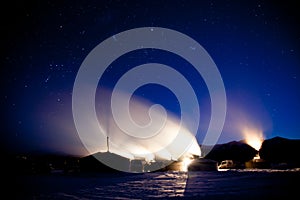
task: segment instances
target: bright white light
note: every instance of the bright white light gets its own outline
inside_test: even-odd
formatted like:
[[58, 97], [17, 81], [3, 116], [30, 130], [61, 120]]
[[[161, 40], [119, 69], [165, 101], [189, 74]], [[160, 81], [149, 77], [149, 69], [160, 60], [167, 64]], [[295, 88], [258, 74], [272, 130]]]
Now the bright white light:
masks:
[[258, 151], [260, 148], [264, 139], [263, 134], [263, 132], [261, 130], [253, 128], [244, 128], [243, 131], [242, 131], [245, 138], [246, 143], [248, 144]]
[[184, 157], [182, 161], [182, 167], [181, 171], [186, 171], [184, 172], [188, 171], [188, 167], [191, 163], [193, 160], [192, 158], [188, 157]]
[[[95, 109], [99, 110], [98, 114], [99, 122], [103, 132], [92, 138], [93, 135], [86, 135], [90, 138], [86, 138], [91, 146], [95, 146], [95, 149], [102, 152], [107, 150], [107, 137], [109, 137], [110, 152], [116, 153], [120, 155], [120, 151], [125, 151], [128, 155], [121, 155], [131, 159], [133, 158], [144, 159], [148, 161], [153, 160], [178, 160], [184, 154], [201, 156], [201, 150], [196, 138], [188, 129], [188, 128], [181, 124], [179, 119], [170, 113], [168, 113], [164, 126], [159, 129], [156, 126], [148, 128], [153, 128], [153, 130], [159, 130], [157, 134], [149, 138], [145, 138], [141, 139], [139, 136], [143, 133], [138, 130], [132, 130], [131, 136], [122, 131], [115, 122], [109, 110], [110, 102], [106, 98], [110, 92], [104, 89], [98, 93], [102, 94], [100, 99], [102, 103]], [[153, 105], [152, 103], [140, 98], [132, 96], [130, 100], [130, 115], [135, 122], [141, 126], [149, 123], [151, 120], [149, 116], [149, 108]], [[163, 115], [163, 113], [159, 110], [152, 110], [152, 114], [156, 116]], [[117, 114], [126, 119], [127, 115], [121, 111]], [[122, 98], [124, 93], [120, 92], [119, 98]], [[90, 128], [95, 126], [90, 126], [87, 132], [91, 132]], [[138, 137], [133, 137], [135, 135]]]

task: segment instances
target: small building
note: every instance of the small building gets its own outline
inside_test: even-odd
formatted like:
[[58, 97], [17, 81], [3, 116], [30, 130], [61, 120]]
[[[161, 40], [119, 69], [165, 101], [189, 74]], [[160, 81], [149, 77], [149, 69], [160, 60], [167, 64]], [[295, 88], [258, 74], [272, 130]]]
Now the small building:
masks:
[[252, 160], [245, 162], [245, 167], [248, 168], [254, 168], [265, 169], [270, 168], [270, 163], [259, 157], [259, 155], [256, 155]]
[[212, 160], [203, 158], [196, 158], [190, 163], [188, 167], [188, 171], [217, 171], [218, 169], [217, 161]]

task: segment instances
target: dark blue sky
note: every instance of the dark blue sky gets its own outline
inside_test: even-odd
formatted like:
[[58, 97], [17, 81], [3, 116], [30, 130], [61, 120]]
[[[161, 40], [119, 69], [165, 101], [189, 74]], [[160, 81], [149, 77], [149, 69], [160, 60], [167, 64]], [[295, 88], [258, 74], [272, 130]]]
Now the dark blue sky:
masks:
[[[237, 123], [247, 123], [262, 129], [266, 138], [277, 136], [292, 138], [300, 138], [299, 116], [300, 110], [300, 51], [299, 6], [290, 1], [176, 1], [57, 1], [22, 1], [14, 4], [3, 6], [1, 14], [2, 50], [1, 84], [2, 88], [1, 97], [2, 123], [1, 139], [5, 148], [34, 151], [46, 150], [67, 152], [75, 146], [80, 145], [73, 122], [71, 106], [72, 88], [78, 70], [83, 60], [94, 47], [107, 38], [122, 31], [134, 28], [152, 26], [174, 29], [187, 35], [194, 39], [206, 49], [216, 64], [222, 76], [227, 93], [228, 107], [228, 115], [223, 132], [220, 138], [219, 143], [243, 139], [236, 127]], [[205, 85], [193, 85], [196, 80], [202, 80], [185, 61], [169, 53], [147, 49], [149, 50], [132, 52], [119, 59], [112, 65], [125, 67], [108, 73], [103, 83], [108, 87], [113, 87], [115, 80], [124, 72], [134, 66], [149, 62], [163, 63], [173, 67], [187, 76], [196, 92], [200, 103], [202, 122], [200, 122], [200, 131], [206, 131], [209, 113], [209, 96]], [[175, 97], [167, 90], [156, 85], [150, 85], [139, 89], [137, 94], [165, 106], [169, 111], [179, 114], [179, 108]], [[200, 143], [203, 138], [200, 132], [198, 137]]]

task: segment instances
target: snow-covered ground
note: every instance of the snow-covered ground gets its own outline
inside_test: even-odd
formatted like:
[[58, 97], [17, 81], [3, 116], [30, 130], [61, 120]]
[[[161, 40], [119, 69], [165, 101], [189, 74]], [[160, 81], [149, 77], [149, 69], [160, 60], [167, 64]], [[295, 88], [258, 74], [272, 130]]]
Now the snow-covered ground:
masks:
[[139, 199], [168, 198], [175, 197], [192, 199], [201, 197], [208, 199], [248, 199], [279, 198], [277, 197], [287, 198], [293, 195], [297, 195], [299, 191], [297, 182], [300, 180], [300, 169], [288, 170], [270, 170], [256, 169], [254, 170], [234, 170], [210, 172], [201, 171], [199, 172], [161, 172], [138, 174], [89, 174], [67, 175], [46, 175], [26, 176], [18, 178], [18, 185], [15, 189], [17, 195], [17, 199]]

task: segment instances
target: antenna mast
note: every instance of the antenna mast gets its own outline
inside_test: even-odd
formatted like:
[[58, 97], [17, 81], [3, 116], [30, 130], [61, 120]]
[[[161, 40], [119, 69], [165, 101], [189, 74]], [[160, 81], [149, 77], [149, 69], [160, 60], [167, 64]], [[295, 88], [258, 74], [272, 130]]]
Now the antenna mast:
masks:
[[107, 152], [109, 152], [109, 137], [107, 135]]

